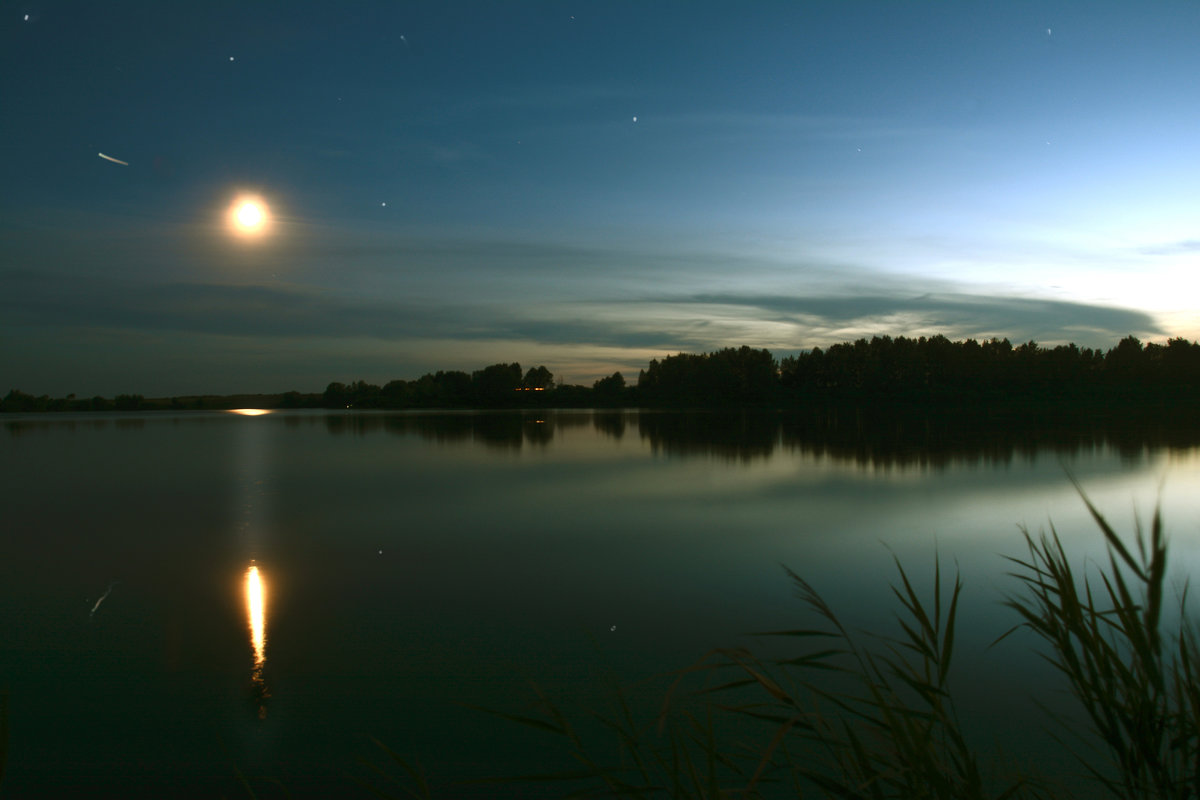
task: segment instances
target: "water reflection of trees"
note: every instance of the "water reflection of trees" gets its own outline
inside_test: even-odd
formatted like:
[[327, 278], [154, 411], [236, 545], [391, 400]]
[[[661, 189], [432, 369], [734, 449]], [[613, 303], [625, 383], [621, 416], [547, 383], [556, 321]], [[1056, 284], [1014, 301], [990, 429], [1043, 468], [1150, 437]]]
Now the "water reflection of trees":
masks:
[[26, 418], [6, 419], [3, 423], [4, 429], [9, 436], [15, 437], [38, 432], [89, 430], [93, 431], [104, 430], [111, 425], [122, 430], [139, 429], [145, 427], [146, 419], [141, 417], [123, 418], [102, 417], [90, 418], [73, 418], [39, 417], [37, 418]]
[[454, 413], [387, 414], [365, 413], [333, 414], [324, 417], [326, 429], [334, 435], [364, 435], [379, 431], [402, 436], [413, 436], [440, 444], [479, 443], [490, 449], [518, 450], [525, 446], [544, 447], [553, 440], [556, 429], [592, 425], [590, 414], [575, 413], [558, 415], [534, 412], [500, 413]]
[[745, 462], [770, 456], [779, 443], [780, 419], [777, 414], [755, 413], [647, 412], [638, 417], [638, 433], [654, 453], [680, 457], [697, 456], [712, 456]]
[[1080, 418], [1049, 413], [1008, 418], [981, 417], [968, 409], [928, 413], [915, 410], [907, 413], [883, 413], [861, 408], [826, 408], [795, 412], [731, 413], [644, 413], [637, 417], [638, 432], [654, 452], [683, 457], [710, 457], [746, 462], [771, 456], [777, 449], [874, 468], [942, 468], [955, 463], [974, 462], [1005, 464], [1053, 451], [1065, 459], [1104, 447], [1114, 448], [1125, 460], [1137, 461], [1158, 448], [1185, 449], [1200, 446], [1200, 426], [1188, 419], [1165, 417], [1155, 422], [1128, 423], [1100, 417]]
[[[409, 412], [281, 413], [269, 418], [290, 428], [321, 427], [335, 436], [365, 436], [380, 433], [418, 438], [441, 445], [476, 444], [501, 452], [546, 447], [567, 430], [591, 428], [598, 436], [619, 440], [633, 433], [656, 454], [684, 458], [701, 457], [748, 463], [782, 451], [875, 468], [940, 468], [957, 463], [1008, 463], [1054, 452], [1066, 459], [1101, 448], [1111, 448], [1129, 463], [1142, 460], [1151, 452], [1163, 449], [1183, 450], [1200, 446], [1200, 422], [1184, 413], [1164, 412], [1152, 418], [1074, 414], [1065, 409], [1045, 408], [1041, 412], [997, 414], [966, 407], [933, 411], [914, 407], [907, 410], [827, 406], [785, 411], [741, 411], [565, 410]], [[146, 425], [147, 417], [6, 419], [4, 430], [11, 437], [60, 430], [136, 429]], [[211, 422], [219, 418], [202, 416], [170, 418], [175, 424]]]
[[592, 416], [592, 424], [597, 432], [619, 441], [623, 438], [626, 430], [626, 420], [630, 413], [622, 411], [595, 411]]
[[933, 413], [915, 409], [902, 413], [869, 409], [828, 407], [786, 412], [694, 412], [648, 411], [427, 413], [409, 414], [352, 413], [323, 416], [327, 431], [336, 435], [366, 435], [377, 432], [416, 437], [439, 444], [474, 443], [495, 450], [511, 451], [549, 445], [561, 431], [589, 427], [602, 436], [619, 440], [632, 430], [656, 454], [682, 458], [713, 458], [746, 463], [786, 452], [874, 468], [942, 468], [958, 463], [1008, 464], [1052, 452], [1066, 459], [1102, 448], [1113, 448], [1126, 460], [1137, 461], [1158, 448], [1186, 449], [1200, 445], [1200, 427], [1183, 419], [1163, 418], [1154, 423], [1127, 423], [1100, 417], [1074, 417], [1050, 412], [1002, 417], [984, 415], [968, 408]]

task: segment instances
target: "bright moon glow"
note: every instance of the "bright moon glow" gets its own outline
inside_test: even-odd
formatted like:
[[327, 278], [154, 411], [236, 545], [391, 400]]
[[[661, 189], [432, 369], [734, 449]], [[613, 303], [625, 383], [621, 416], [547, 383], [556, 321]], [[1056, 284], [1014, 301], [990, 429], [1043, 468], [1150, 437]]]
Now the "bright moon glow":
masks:
[[248, 201], [240, 206], [237, 213], [238, 221], [239, 225], [245, 228], [257, 228], [262, 224], [264, 217], [262, 208], [256, 204]]
[[270, 224], [270, 217], [269, 210], [266, 204], [261, 198], [250, 196], [240, 196], [231, 204], [228, 215], [228, 220], [230, 228], [234, 233], [244, 237], [258, 237], [266, 232]]

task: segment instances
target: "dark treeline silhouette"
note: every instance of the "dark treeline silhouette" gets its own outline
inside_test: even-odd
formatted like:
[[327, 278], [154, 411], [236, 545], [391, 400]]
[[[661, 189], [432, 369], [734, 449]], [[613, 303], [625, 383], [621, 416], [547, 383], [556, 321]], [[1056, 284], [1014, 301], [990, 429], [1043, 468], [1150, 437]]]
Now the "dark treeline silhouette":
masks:
[[640, 400], [648, 405], [698, 404], [703, 405], [762, 405], [779, 400], [780, 378], [779, 366], [768, 349], [757, 350], [744, 346], [739, 349], [729, 348], [701, 355], [680, 354], [659, 360], [651, 360], [647, 369], [640, 372], [637, 387]]
[[1069, 344], [1044, 349], [1032, 341], [1015, 347], [1006, 339], [952, 341], [941, 335], [916, 338], [880, 336], [808, 351], [775, 362], [768, 350], [728, 349], [702, 355], [681, 354], [654, 361], [640, 374], [637, 389], [643, 406], [750, 406], [801, 407], [828, 404], [889, 407], [949, 405], [1004, 410], [1039, 405], [1054, 405], [1076, 409], [1101, 406], [1120, 407], [1135, 403], [1179, 406], [1192, 403], [1200, 387], [1200, 344], [1179, 338], [1147, 346], [1131, 335], [1106, 352]]
[[1166, 345], [1143, 344], [1131, 335], [1106, 352], [1069, 344], [1044, 349], [1032, 341], [1015, 347], [1006, 339], [951, 341], [942, 336], [914, 339], [884, 337], [844, 344], [787, 358], [780, 365], [780, 383], [786, 394], [846, 399], [939, 400], [972, 401], [1050, 400], [1071, 402], [1164, 399], [1182, 400], [1200, 388], [1200, 345], [1180, 338], [1169, 340]]
[[461, 371], [443, 371], [427, 374], [414, 381], [394, 380], [381, 387], [360, 380], [350, 384], [329, 383], [322, 396], [322, 405], [327, 408], [464, 408], [536, 407], [546, 405], [546, 395], [557, 393], [553, 374], [544, 366], [533, 367], [523, 373], [519, 362], [508, 364], [496, 364], [469, 374]]
[[952, 341], [940, 336], [915, 338], [879, 336], [804, 352], [777, 361], [769, 350], [744, 346], [700, 354], [682, 353], [651, 360], [630, 386], [619, 371], [586, 387], [555, 385], [552, 374], [542, 366], [522, 374], [519, 364], [499, 364], [474, 372], [436, 372], [414, 381], [393, 381], [382, 387], [363, 382], [330, 384], [323, 396], [323, 405], [330, 408], [663, 407], [675, 408], [754, 407], [794, 408], [832, 403], [892, 407], [982, 404], [993, 411], [1055, 405], [1077, 410], [1107, 405], [1113, 409], [1133, 404], [1182, 406], [1200, 392], [1200, 345], [1180, 338], [1146, 346], [1131, 335], [1107, 351], [1068, 345], [1044, 348], [1031, 341], [1015, 347], [1006, 339]]
[[147, 398], [139, 394], [121, 394], [112, 399], [102, 397], [78, 398], [72, 394], [62, 398], [52, 398], [47, 395], [36, 396], [17, 390], [12, 390], [0, 400], [0, 412], [58, 412], [200, 410], [244, 408], [267, 408], [272, 409], [320, 407], [321, 394], [304, 394], [294, 391], [276, 394], [200, 395], [162, 398]]
[[1014, 347], [1007, 339], [953, 341], [939, 335], [917, 338], [881, 336], [805, 351], [777, 361], [769, 350], [744, 346], [700, 354], [681, 353], [651, 360], [631, 386], [619, 371], [588, 386], [562, 384], [544, 365], [523, 371], [519, 363], [500, 363], [472, 372], [440, 371], [412, 380], [393, 380], [381, 386], [360, 380], [347, 384], [333, 381], [319, 394], [200, 396], [147, 399], [139, 395], [118, 395], [116, 399], [34, 396], [13, 389], [0, 402], [0, 412], [204, 409], [247, 407], [280, 408], [324, 407], [337, 409], [620, 407], [707, 408], [802, 408], [833, 404], [888, 408], [953, 406], [986, 409], [991, 413], [1053, 407], [1074, 411], [1111, 409], [1190, 406], [1200, 391], [1200, 344], [1176, 337], [1163, 344], [1144, 344], [1131, 335], [1106, 351], [1069, 345], [1045, 348], [1032, 341]]

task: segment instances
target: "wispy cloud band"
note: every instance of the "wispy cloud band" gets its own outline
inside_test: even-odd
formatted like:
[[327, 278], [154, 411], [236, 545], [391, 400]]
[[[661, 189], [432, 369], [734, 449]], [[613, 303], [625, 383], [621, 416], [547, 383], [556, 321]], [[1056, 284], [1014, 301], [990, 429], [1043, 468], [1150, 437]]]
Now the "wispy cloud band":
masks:
[[939, 332], [955, 338], [1007, 336], [1015, 340], [1070, 341], [1093, 345], [1110, 344], [1127, 334], [1152, 335], [1163, 332], [1153, 316], [1137, 310], [1046, 299], [939, 292], [918, 294], [891, 291], [854, 295], [754, 295], [711, 293], [648, 296], [624, 300], [563, 302], [544, 306], [509, 302], [387, 301], [316, 287], [186, 283], [132, 283], [98, 277], [70, 278], [23, 271], [0, 272], [0, 310], [11, 325], [178, 332], [298, 339], [377, 339], [389, 341], [456, 340], [522, 340], [544, 344], [701, 350], [745, 343], [795, 349], [879, 333], [898, 335]]

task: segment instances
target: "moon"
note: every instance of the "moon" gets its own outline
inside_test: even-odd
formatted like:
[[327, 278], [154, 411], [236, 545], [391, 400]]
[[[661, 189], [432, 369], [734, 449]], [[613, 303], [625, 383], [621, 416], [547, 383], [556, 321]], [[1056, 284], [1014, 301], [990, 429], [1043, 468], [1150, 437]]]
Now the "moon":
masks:
[[234, 234], [244, 238], [258, 238], [266, 234], [270, 227], [271, 218], [269, 208], [264, 200], [260, 197], [252, 195], [240, 195], [234, 199], [229, 208], [227, 218], [229, 228]]

